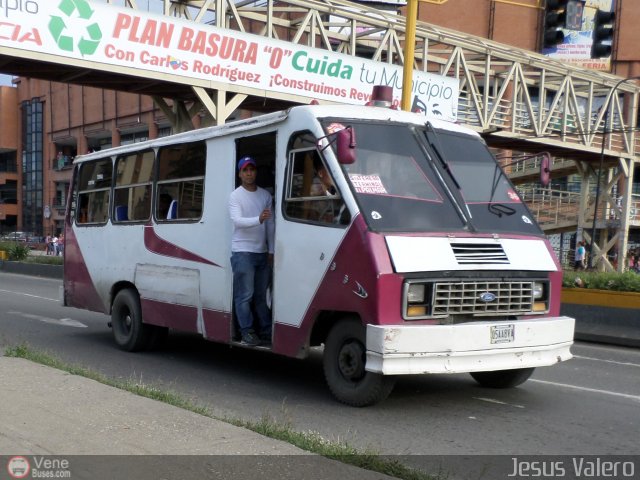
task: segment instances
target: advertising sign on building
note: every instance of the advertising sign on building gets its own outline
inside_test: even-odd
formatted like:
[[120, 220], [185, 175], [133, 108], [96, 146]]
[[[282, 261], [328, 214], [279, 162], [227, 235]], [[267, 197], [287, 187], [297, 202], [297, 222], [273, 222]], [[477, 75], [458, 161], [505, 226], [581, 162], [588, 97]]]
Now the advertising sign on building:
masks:
[[615, 0], [586, 0], [582, 18], [582, 23], [580, 29], [573, 30], [563, 29], [564, 41], [555, 47], [542, 49], [542, 53], [554, 59], [560, 60], [573, 65], [594, 70], [603, 71], [610, 71], [611, 67], [611, 57], [596, 59], [591, 59], [591, 51], [594, 21], [595, 14], [598, 9], [609, 12], [614, 11], [615, 4]]
[[[393, 86], [393, 102], [399, 105], [402, 95], [402, 67], [246, 33], [218, 28], [209, 25], [86, 0], [28, 0], [20, 2], [5, 2], [12, 7], [0, 9], [0, 30], [1, 46], [53, 55], [90, 62], [98, 69], [107, 69], [111, 66], [133, 68], [145, 72], [155, 72], [211, 82], [211, 88], [225, 84], [239, 85], [254, 90], [257, 96], [272, 92], [348, 104], [363, 104], [370, 100], [373, 85]], [[459, 85], [457, 79], [414, 71], [411, 97], [426, 113], [449, 120], [456, 120]]]

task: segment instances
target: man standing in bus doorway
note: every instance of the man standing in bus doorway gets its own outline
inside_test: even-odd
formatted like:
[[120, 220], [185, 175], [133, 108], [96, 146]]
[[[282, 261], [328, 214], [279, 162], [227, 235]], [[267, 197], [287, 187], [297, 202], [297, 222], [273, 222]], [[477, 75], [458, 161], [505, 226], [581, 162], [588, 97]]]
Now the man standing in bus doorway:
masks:
[[[272, 197], [267, 191], [257, 186], [256, 182], [257, 172], [255, 159], [245, 156], [239, 160], [237, 167], [241, 185], [231, 193], [229, 200], [229, 211], [233, 227], [231, 247], [231, 263], [233, 274], [233, 298], [235, 311], [241, 334], [241, 344], [252, 346], [271, 343], [271, 315], [267, 302], [267, 291], [270, 282], [274, 248], [274, 224], [271, 211]], [[257, 318], [258, 336], [255, 332], [252, 302]]]

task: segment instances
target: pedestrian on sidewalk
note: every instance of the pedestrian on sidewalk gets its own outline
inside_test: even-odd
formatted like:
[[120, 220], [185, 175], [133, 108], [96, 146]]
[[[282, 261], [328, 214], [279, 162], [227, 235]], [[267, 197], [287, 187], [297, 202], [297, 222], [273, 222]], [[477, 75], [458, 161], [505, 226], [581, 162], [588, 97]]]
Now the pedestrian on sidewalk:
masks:
[[52, 245], [52, 239], [50, 235], [47, 235], [45, 241], [45, 245], [46, 255], [51, 255]]
[[574, 266], [575, 270], [584, 270], [585, 268], [586, 250], [584, 245], [585, 245], [583, 241], [578, 241], [575, 253], [575, 259], [574, 257], [575, 262]]
[[64, 233], [61, 233], [58, 239], [58, 255], [63, 255], [64, 251]]

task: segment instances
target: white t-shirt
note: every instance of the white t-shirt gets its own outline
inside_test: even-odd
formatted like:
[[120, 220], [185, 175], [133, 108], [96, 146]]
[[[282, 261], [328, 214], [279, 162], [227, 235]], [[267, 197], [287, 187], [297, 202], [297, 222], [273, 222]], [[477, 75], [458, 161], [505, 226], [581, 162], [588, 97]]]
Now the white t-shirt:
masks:
[[260, 224], [259, 217], [263, 209], [271, 209], [273, 214], [272, 197], [267, 191], [259, 187], [253, 193], [241, 186], [231, 193], [229, 200], [229, 211], [233, 227], [231, 252], [274, 253], [274, 227], [273, 216]]

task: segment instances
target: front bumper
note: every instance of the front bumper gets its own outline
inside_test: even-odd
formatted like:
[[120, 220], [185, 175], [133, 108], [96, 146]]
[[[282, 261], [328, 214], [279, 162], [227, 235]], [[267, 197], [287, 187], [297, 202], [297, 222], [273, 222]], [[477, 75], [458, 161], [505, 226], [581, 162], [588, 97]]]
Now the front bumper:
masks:
[[[366, 370], [387, 375], [438, 373], [462, 373], [548, 366], [572, 358], [569, 347], [573, 344], [575, 321], [572, 317], [557, 317], [507, 322], [483, 321], [452, 325], [390, 325], [386, 326], [367, 325], [366, 340], [367, 355]], [[513, 340], [507, 343], [491, 343], [491, 326], [514, 325]]]

